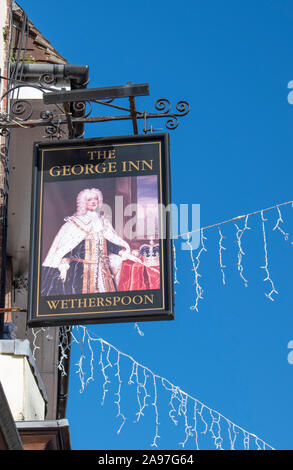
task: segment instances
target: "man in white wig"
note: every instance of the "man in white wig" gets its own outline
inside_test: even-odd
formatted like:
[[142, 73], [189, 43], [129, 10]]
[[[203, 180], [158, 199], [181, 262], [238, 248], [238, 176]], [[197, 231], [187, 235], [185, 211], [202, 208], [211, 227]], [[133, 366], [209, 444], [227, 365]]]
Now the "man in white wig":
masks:
[[130, 251], [129, 245], [116, 233], [111, 224], [105, 217], [99, 214], [103, 203], [103, 197], [99, 188], [83, 189], [77, 196], [77, 206], [75, 215], [64, 218], [65, 222], [57, 234], [42, 265], [42, 281], [41, 296], [89, 293], [112, 292], [117, 290], [122, 260]]

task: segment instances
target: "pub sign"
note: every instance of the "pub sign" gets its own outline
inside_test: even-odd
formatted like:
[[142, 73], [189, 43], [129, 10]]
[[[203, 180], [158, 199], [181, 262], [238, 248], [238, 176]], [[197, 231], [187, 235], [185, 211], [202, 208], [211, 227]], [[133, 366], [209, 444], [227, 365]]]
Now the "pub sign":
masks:
[[29, 326], [55, 326], [59, 325], [173, 319], [173, 297], [172, 254], [170, 234], [170, 213], [168, 209], [170, 203], [169, 134], [114, 137], [34, 143], [34, 147], [29, 294]]

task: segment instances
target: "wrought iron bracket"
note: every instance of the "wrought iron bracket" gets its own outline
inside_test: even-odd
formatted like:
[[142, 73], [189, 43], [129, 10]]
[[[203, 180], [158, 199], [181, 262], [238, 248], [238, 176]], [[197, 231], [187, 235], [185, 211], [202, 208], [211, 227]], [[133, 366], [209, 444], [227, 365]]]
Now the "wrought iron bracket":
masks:
[[[149, 120], [158, 119], [165, 120], [165, 126], [169, 131], [178, 128], [180, 118], [188, 114], [190, 110], [189, 102], [182, 100], [177, 102], [173, 111], [170, 101], [165, 98], [160, 98], [154, 103], [155, 112], [141, 111], [136, 110], [135, 96], [148, 95], [148, 84], [136, 85], [129, 83], [125, 86], [117, 87], [110, 87], [97, 89], [73, 90], [72, 95], [69, 91], [57, 92], [51, 85], [52, 81], [43, 77], [39, 84], [18, 81], [1, 97], [1, 101], [14, 90], [23, 87], [32, 87], [43, 91], [43, 103], [55, 104], [57, 112], [53, 113], [49, 108], [42, 111], [38, 119], [32, 119], [33, 111], [32, 101], [25, 99], [15, 99], [10, 107], [9, 113], [0, 113], [0, 135], [5, 136], [9, 134], [14, 127], [30, 128], [43, 126], [45, 130], [45, 137], [52, 138], [60, 138], [64, 136], [64, 125], [68, 127], [68, 138], [74, 137], [74, 129], [75, 125], [103, 122], [109, 122], [127, 120], [131, 120], [134, 134], [139, 134], [138, 121], [143, 119], [144, 125], [142, 133], [153, 133], [164, 129], [155, 129], [152, 125], [148, 125]], [[124, 112], [126, 114], [91, 116], [94, 104]], [[124, 107], [113, 103], [118, 98], [128, 98], [130, 107]], [[115, 97], [108, 99], [95, 99], [94, 96], [111, 96]], [[72, 100], [83, 97], [88, 99], [77, 101]]]

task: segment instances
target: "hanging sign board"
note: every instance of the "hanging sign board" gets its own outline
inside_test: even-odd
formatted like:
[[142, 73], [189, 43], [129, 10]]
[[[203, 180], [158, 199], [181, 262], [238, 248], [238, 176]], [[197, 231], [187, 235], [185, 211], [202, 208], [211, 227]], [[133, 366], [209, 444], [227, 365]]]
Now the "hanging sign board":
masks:
[[32, 213], [29, 294], [29, 326], [50, 326], [59, 325], [173, 319], [173, 289], [169, 210], [170, 199], [169, 134], [115, 137], [51, 142], [39, 142], [34, 145]]

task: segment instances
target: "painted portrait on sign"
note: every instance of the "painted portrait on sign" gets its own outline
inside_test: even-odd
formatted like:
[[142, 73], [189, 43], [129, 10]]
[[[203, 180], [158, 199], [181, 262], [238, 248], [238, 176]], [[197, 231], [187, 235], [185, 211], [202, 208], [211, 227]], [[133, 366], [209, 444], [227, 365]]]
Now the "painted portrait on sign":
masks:
[[42, 256], [41, 279], [41, 297], [82, 294], [93, 294], [154, 289], [160, 289], [160, 259], [158, 201], [158, 184], [156, 174], [147, 176], [106, 178], [98, 183], [86, 181], [54, 182], [45, 183], [44, 192]]

